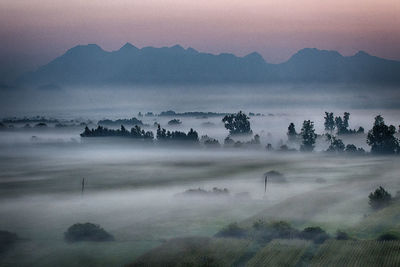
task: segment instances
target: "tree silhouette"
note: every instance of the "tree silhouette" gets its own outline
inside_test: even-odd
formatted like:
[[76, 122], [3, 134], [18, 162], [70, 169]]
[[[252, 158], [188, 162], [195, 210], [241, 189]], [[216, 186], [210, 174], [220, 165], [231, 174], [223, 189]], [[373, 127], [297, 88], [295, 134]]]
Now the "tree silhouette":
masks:
[[371, 152], [378, 154], [390, 154], [399, 153], [400, 149], [399, 148], [399, 140], [393, 135], [397, 132], [393, 125], [388, 126], [386, 125], [382, 116], [378, 115], [375, 119], [374, 125], [372, 129], [368, 132], [367, 139], [367, 144], [371, 146]]
[[327, 151], [330, 152], [343, 152], [345, 148], [345, 146], [342, 140], [332, 135], [328, 134], [326, 136], [328, 141], [330, 141], [330, 145]]
[[290, 125], [289, 125], [287, 134], [289, 142], [290, 141], [295, 141], [298, 134], [297, 134], [294, 123], [290, 123]]
[[305, 120], [303, 123], [303, 126], [300, 133], [303, 139], [302, 144], [300, 148], [301, 151], [313, 151], [315, 142], [316, 142], [317, 135], [315, 134], [314, 123], [309, 120]]
[[250, 125], [249, 117], [244, 113], [240, 111], [236, 114], [230, 114], [225, 116], [222, 120], [225, 124], [225, 128], [228, 129], [231, 135], [238, 134], [251, 134], [252, 132]]
[[325, 122], [324, 121], [325, 130], [331, 132], [333, 131], [335, 127], [335, 123], [334, 116], [332, 112], [325, 112], [325, 118], [324, 116]]
[[381, 185], [379, 188], [369, 194], [369, 202], [370, 206], [374, 209], [380, 209], [385, 207], [391, 203], [392, 199], [391, 194], [385, 190]]

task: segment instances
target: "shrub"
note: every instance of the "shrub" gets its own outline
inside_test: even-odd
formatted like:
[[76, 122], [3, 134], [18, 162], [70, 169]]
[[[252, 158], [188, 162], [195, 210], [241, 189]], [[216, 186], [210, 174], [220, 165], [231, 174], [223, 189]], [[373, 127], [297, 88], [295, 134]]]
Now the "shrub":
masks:
[[229, 237], [242, 238], [246, 236], [246, 230], [243, 228], [239, 227], [237, 223], [235, 223], [237, 222], [229, 224], [227, 227], [224, 228], [215, 235], [217, 237]]
[[348, 240], [350, 239], [349, 235], [346, 232], [339, 230], [336, 233], [336, 239], [339, 240]]
[[329, 235], [322, 229], [319, 227], [307, 227], [300, 233], [300, 237], [307, 240], [313, 240], [314, 242], [315, 243], [320, 244], [324, 242], [325, 240], [329, 239]]
[[381, 235], [376, 239], [379, 241], [391, 241], [398, 240], [400, 239], [398, 234], [393, 232], [389, 232], [385, 233]]
[[77, 223], [68, 228], [67, 232], [64, 233], [65, 240], [69, 242], [88, 241], [113, 241], [114, 237], [98, 225], [92, 224], [93, 223], [88, 223], [80, 224], [82, 223]]
[[369, 194], [369, 202], [370, 206], [374, 209], [379, 209], [383, 208], [387, 206], [391, 203], [392, 199], [391, 194], [385, 190], [381, 185], [379, 188]]
[[173, 119], [169, 121], [168, 120], [168, 125], [179, 125], [183, 123], [178, 119]]

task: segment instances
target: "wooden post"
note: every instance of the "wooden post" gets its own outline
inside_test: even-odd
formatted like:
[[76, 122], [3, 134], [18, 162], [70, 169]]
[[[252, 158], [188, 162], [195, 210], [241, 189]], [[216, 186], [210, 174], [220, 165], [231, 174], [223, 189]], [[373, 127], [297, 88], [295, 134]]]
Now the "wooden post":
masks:
[[82, 181], [82, 189], [81, 193], [83, 196], [84, 192], [85, 182], [85, 178], [83, 178]]

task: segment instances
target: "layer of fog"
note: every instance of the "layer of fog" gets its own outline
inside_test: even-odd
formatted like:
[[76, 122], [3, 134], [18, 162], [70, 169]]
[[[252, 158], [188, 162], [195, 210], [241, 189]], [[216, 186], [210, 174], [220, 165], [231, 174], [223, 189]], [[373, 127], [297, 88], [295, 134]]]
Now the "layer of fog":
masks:
[[[42, 115], [63, 120], [95, 121], [102, 119], [130, 118], [149, 111], [156, 113], [171, 109], [179, 112], [192, 111], [235, 112], [239, 110], [266, 114], [250, 119], [253, 132], [259, 134], [263, 145], [260, 150], [229, 149], [225, 150], [192, 149], [152, 146], [138, 146], [130, 140], [82, 140], [79, 135], [85, 126], [57, 128], [52, 125], [46, 128], [23, 128], [23, 123], [0, 131], [0, 229], [15, 232], [25, 240], [7, 253], [3, 261], [22, 266], [61, 266], [60, 261], [66, 266], [80, 265], [70, 259], [84, 257], [105, 266], [126, 264], [142, 253], [168, 238], [191, 235], [212, 235], [229, 223], [255, 217], [294, 219], [306, 223], [324, 225], [334, 225], [333, 229], [355, 225], [369, 210], [367, 196], [372, 190], [381, 185], [394, 194], [399, 189], [398, 176], [400, 166], [398, 157], [346, 157], [322, 154], [267, 153], [263, 147], [270, 142], [275, 147], [287, 142], [286, 131], [290, 122], [294, 122], [299, 132], [303, 120], [310, 119], [315, 122], [317, 133], [322, 133], [324, 111], [333, 111], [337, 116], [350, 111], [350, 129], [361, 127], [371, 129], [374, 116], [381, 113], [388, 124], [399, 125], [398, 96], [395, 90], [387, 89], [378, 94], [375, 87], [362, 91], [344, 86], [334, 93], [327, 89], [320, 91], [304, 89], [295, 93], [296, 87], [250, 88], [251, 93], [240, 88], [171, 89], [164, 91], [152, 89], [140, 90], [116, 89], [63, 89], [58, 92], [1, 92], [1, 117]], [[170, 130], [197, 130], [200, 136], [205, 134], [222, 142], [228, 134], [221, 121], [221, 117], [195, 118], [181, 117], [182, 125], [168, 126], [167, 122], [174, 117], [142, 117], [146, 129], [155, 132], [155, 122]], [[62, 235], [71, 224], [88, 221], [99, 224], [115, 236], [116, 241], [109, 244], [66, 244]], [[211, 190], [213, 187], [228, 188], [230, 197], [182, 197], [176, 196], [190, 188]], [[286, 183], [269, 183], [265, 194], [263, 173], [274, 169], [284, 174]], [[344, 137], [344, 142], [367, 148], [365, 134]], [[319, 152], [329, 145], [320, 137], [317, 146]], [[81, 193], [82, 177], [86, 182], [85, 193]], [[237, 194], [249, 192], [249, 198], [239, 198]]]

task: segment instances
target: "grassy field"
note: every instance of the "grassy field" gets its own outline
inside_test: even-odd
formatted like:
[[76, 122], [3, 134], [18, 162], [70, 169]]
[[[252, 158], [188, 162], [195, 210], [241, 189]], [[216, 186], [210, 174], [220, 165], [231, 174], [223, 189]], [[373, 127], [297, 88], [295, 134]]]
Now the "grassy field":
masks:
[[400, 266], [400, 241], [345, 241], [331, 240], [323, 244], [311, 261], [311, 266], [378, 266], [383, 267], [396, 266]]
[[261, 266], [295, 266], [300, 260], [303, 255], [312, 242], [300, 240], [274, 240], [267, 245], [263, 248], [252, 258], [248, 262], [246, 266], [252, 267]]
[[233, 266], [246, 252], [249, 242], [245, 240], [220, 238], [194, 237], [189, 237], [187, 238], [181, 238], [173, 239], [158, 247], [146, 253], [140, 257], [133, 263], [129, 266], [133, 267], [140, 266]]

